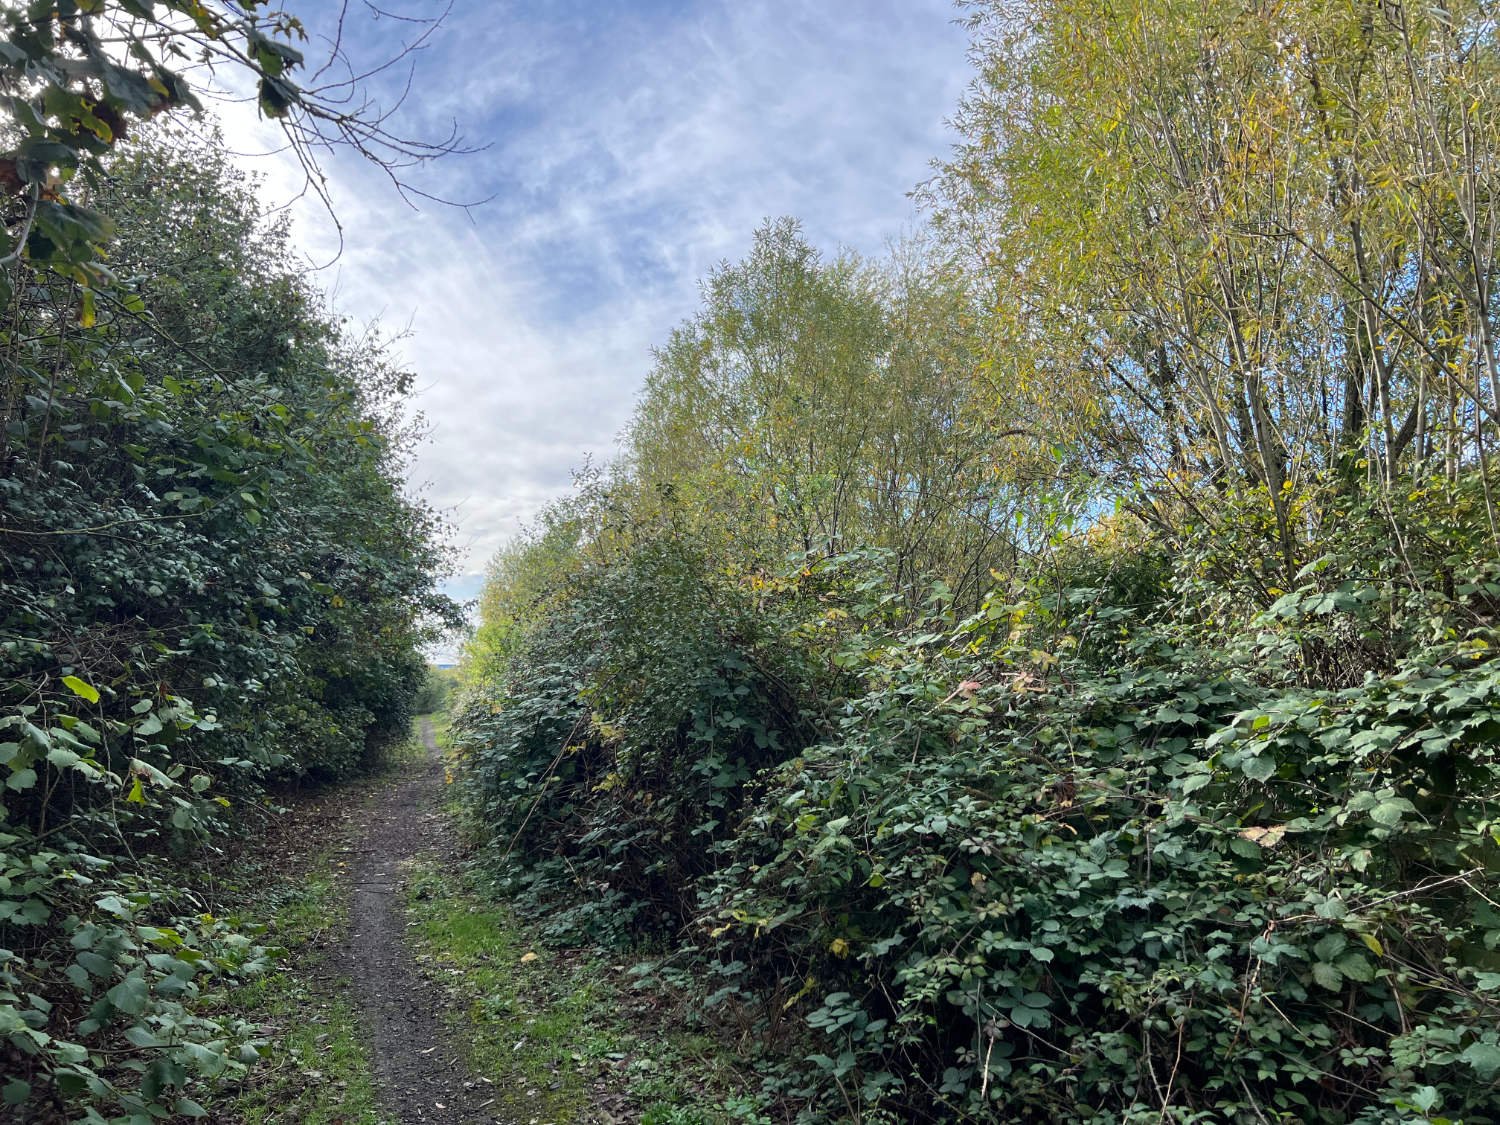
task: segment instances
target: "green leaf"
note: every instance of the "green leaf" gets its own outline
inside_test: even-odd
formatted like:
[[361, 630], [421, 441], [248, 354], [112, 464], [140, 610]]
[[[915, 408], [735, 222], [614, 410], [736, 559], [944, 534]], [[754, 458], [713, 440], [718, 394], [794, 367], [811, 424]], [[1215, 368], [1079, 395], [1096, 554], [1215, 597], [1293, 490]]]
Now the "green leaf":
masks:
[[82, 762], [82, 757], [76, 752], [59, 747], [55, 747], [48, 752], [47, 759], [49, 763], [61, 769], [73, 768]]
[[1267, 754], [1259, 756], [1245, 758], [1241, 765], [1241, 769], [1245, 776], [1253, 781], [1266, 782], [1276, 773], [1277, 765], [1273, 756]]
[[1262, 859], [1262, 849], [1251, 841], [1235, 836], [1230, 839], [1230, 848], [1233, 853], [1245, 859]]
[[111, 894], [103, 896], [95, 901], [95, 905], [102, 910], [124, 920], [131, 920], [134, 916], [134, 910], [130, 905], [116, 895]]
[[107, 958], [95, 952], [84, 950], [75, 955], [76, 962], [95, 977], [106, 977], [114, 973], [114, 962]]
[[20, 1079], [11, 1079], [0, 1091], [0, 1102], [9, 1106], [18, 1106], [27, 1101], [31, 1093], [31, 1087], [29, 1083]]
[[1190, 774], [1181, 779], [1180, 792], [1185, 796], [1205, 787], [1211, 782], [1212, 776], [1208, 772]]
[[1329, 898], [1315, 907], [1314, 912], [1318, 917], [1330, 920], [1339, 920], [1348, 916], [1348, 909], [1346, 905], [1340, 898]]
[[1312, 975], [1317, 984], [1328, 990], [1337, 991], [1342, 987], [1342, 974], [1337, 966], [1328, 962], [1313, 962], [1311, 967]]
[[130, 1015], [140, 1015], [145, 1011], [149, 998], [149, 992], [146, 982], [141, 976], [132, 974], [110, 989], [106, 994], [107, 999], [119, 1010]]
[[278, 119], [287, 117], [292, 106], [299, 103], [301, 99], [300, 92], [294, 84], [281, 78], [264, 75], [259, 83], [259, 101], [260, 107], [267, 117]]
[[134, 1045], [143, 1049], [159, 1048], [167, 1045], [166, 1041], [161, 1039], [143, 1025], [133, 1025], [124, 1032], [125, 1038]]
[[62, 678], [62, 683], [70, 689], [74, 694], [83, 698], [91, 703], [98, 703], [100, 699], [100, 693], [95, 687], [76, 676], [68, 675]]
[[1407, 812], [1416, 812], [1414, 805], [1408, 800], [1404, 798], [1388, 798], [1375, 805], [1370, 811], [1370, 817], [1378, 824], [1388, 827], [1396, 826]]
[[1438, 1104], [1439, 1094], [1434, 1086], [1423, 1086], [1412, 1091], [1409, 1096], [1412, 1105], [1422, 1113], [1426, 1114]]
[[102, 77], [111, 98], [133, 113], [142, 116], [149, 115], [155, 106], [163, 100], [161, 95], [144, 76], [114, 64], [104, 63]]
[[1313, 948], [1313, 952], [1320, 961], [1331, 962], [1347, 947], [1347, 940], [1343, 934], [1335, 931], [1326, 934], [1316, 942]]
[[1500, 1070], [1500, 1044], [1492, 1038], [1487, 1041], [1472, 1043], [1458, 1056], [1471, 1066], [1482, 1081], [1490, 1081]]
[[1212, 749], [1224, 743], [1236, 741], [1239, 731], [1231, 726], [1219, 730], [1210, 735], [1204, 742], [1205, 749]]
[[1370, 963], [1363, 955], [1356, 952], [1350, 952], [1338, 958], [1336, 964], [1341, 973], [1349, 979], [1360, 982], [1368, 982], [1373, 980], [1375, 975], [1374, 967]]

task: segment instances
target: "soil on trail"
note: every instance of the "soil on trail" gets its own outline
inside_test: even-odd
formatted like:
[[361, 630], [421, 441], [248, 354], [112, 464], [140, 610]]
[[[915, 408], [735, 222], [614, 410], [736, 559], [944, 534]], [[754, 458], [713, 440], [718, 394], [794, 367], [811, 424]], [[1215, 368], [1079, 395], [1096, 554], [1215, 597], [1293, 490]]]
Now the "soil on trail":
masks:
[[421, 734], [426, 753], [422, 766], [404, 775], [369, 806], [367, 827], [355, 842], [350, 867], [352, 885], [348, 965], [367, 1036], [374, 1073], [386, 1111], [401, 1125], [491, 1125], [499, 1120], [490, 1109], [495, 1100], [471, 1079], [445, 1025], [436, 988], [417, 969], [407, 938], [404, 885], [406, 864], [421, 852], [452, 855], [452, 842], [441, 806], [443, 777], [431, 726], [424, 719]]

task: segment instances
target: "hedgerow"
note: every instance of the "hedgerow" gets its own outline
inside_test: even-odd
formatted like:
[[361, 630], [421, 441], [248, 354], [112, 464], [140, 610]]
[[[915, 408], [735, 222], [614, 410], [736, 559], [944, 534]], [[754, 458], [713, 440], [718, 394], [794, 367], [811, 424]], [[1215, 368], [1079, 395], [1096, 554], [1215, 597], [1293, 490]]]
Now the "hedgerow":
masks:
[[585, 894], [579, 908], [552, 922], [560, 932], [572, 927], [618, 935], [633, 921], [641, 931], [672, 932], [692, 913], [694, 881], [712, 869], [714, 850], [736, 824], [749, 780], [812, 740], [820, 717], [810, 705], [816, 683], [828, 678], [800, 650], [781, 645], [786, 616], [767, 608], [748, 585], [706, 572], [702, 550], [687, 536], [664, 535], [643, 540], [569, 576], [554, 605], [511, 661], [504, 683], [479, 688], [458, 718], [463, 740], [471, 749], [464, 777], [471, 820], [505, 856], [526, 860], [507, 868], [510, 883], [528, 887], [538, 901]]
[[85, 317], [74, 281], [23, 263], [0, 332], [8, 362], [0, 382], [0, 1070], [6, 1119], [138, 1122], [175, 1113], [201, 1117], [201, 1094], [257, 1058], [255, 1030], [197, 1014], [193, 1001], [206, 981], [260, 971], [268, 955], [255, 938], [207, 915], [192, 875], [272, 778], [332, 779], [370, 765], [405, 728], [425, 671], [418, 649], [432, 622], [451, 614], [433, 588], [433, 514], [404, 498], [399, 473], [406, 440], [391, 414], [409, 382], [374, 345], [349, 339], [290, 263], [285, 230], [263, 227], [251, 183], [213, 151], [160, 139], [113, 155], [104, 202], [118, 223], [111, 262], [131, 284], [100, 293]]
[[604, 918], [592, 935], [676, 934], [703, 969], [711, 1012], [759, 1027], [769, 1091], [810, 1120], [1325, 1120], [1492, 1119], [1500, 1079], [1500, 914], [1493, 900], [1500, 787], [1493, 570], [1453, 545], [1480, 532], [1461, 496], [1412, 498], [1400, 515], [1405, 530], [1427, 526], [1430, 550], [1410, 545], [1401, 566], [1371, 576], [1365, 546], [1392, 529], [1378, 512], [1345, 510], [1336, 543], [1262, 610], [1230, 605], [1215, 577], [1220, 540], [1188, 535], [1167, 555], [1136, 536], [1112, 546], [1095, 534], [1029, 581], [995, 590], [976, 614], [955, 620], [941, 594], [916, 618], [885, 582], [878, 551], [802, 566], [780, 579], [717, 583], [705, 558], [664, 537], [647, 538], [561, 586], [501, 693], [471, 699], [464, 723], [472, 811], [497, 867], [568, 921]]

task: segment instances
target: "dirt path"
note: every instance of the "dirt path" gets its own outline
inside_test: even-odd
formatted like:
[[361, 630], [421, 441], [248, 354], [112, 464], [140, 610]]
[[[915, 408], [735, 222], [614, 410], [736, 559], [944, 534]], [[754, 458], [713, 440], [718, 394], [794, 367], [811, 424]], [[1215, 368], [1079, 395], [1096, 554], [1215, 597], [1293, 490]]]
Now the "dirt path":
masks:
[[375, 1077], [387, 1112], [401, 1125], [491, 1125], [499, 1119], [486, 1109], [490, 1099], [471, 1081], [443, 1023], [441, 1002], [432, 984], [418, 972], [407, 941], [404, 905], [405, 864], [420, 852], [452, 853], [452, 843], [440, 805], [443, 779], [431, 726], [424, 719], [421, 734], [426, 753], [423, 765], [406, 774], [372, 803], [363, 835], [356, 841], [350, 868], [353, 880], [348, 965], [368, 1039]]

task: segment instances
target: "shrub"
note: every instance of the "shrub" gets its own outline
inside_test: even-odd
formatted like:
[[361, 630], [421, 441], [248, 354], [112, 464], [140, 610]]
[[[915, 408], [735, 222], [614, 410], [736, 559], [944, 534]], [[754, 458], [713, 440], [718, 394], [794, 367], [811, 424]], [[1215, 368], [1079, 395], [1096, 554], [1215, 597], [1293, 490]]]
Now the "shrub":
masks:
[[[1371, 511], [1343, 528], [1350, 549], [1307, 569], [1301, 588], [1227, 615], [1200, 541], [1181, 543], [1173, 565], [1146, 538], [1090, 542], [956, 622], [939, 591], [929, 620], [911, 622], [876, 553], [800, 566], [785, 577], [722, 581], [685, 538], [643, 537], [569, 572], [493, 699], [472, 698], [463, 720], [470, 808], [496, 867], [557, 909], [556, 930], [577, 937], [681, 932], [703, 974], [706, 1006], [757, 1023], [769, 1088], [812, 1120], [1393, 1121], [1426, 1111], [1473, 1123], [1489, 1120], [1500, 1074], [1500, 916], [1484, 888], [1499, 866], [1495, 633], [1485, 621], [1492, 592], [1485, 563], [1454, 569], [1451, 582], [1414, 582], [1416, 553], [1368, 594], [1340, 595], [1390, 517]], [[1311, 643], [1358, 646], [1354, 655], [1309, 662]]]
[[[1194, 648], [1175, 623], [1146, 621], [1087, 590], [990, 606], [953, 630], [931, 631], [865, 652], [867, 692], [850, 703], [837, 736], [773, 770], [719, 870], [702, 884], [702, 948], [743, 969], [749, 987], [795, 994], [818, 1044], [785, 1088], [808, 1101], [812, 1118], [891, 1112], [897, 1119], [1397, 1121], [1415, 1105], [1470, 1122], [1491, 1120], [1500, 1069], [1500, 916], [1485, 889], [1500, 864], [1494, 827], [1500, 794], [1494, 745], [1500, 672], [1488, 630], [1421, 648], [1354, 687], [1304, 688], [1287, 662], [1285, 606], [1254, 621], [1260, 634], [1242, 647]], [[1073, 641], [1104, 620], [1126, 643], [1105, 663]], [[1040, 649], [1037, 617], [1054, 626]], [[1083, 615], [1057, 616], [1068, 604], [1089, 606]]]
[[[501, 693], [471, 699], [456, 725], [469, 750], [467, 781], [471, 811], [503, 857], [527, 856], [524, 878], [540, 889], [571, 885], [574, 893], [603, 894], [615, 924], [635, 914], [648, 930], [671, 930], [691, 907], [693, 882], [712, 867], [713, 846], [730, 832], [748, 779], [811, 740], [817, 717], [806, 709], [817, 674], [796, 649], [780, 646], [780, 618], [760, 610], [755, 583], [712, 578], [691, 540], [667, 535], [608, 558], [570, 578], [565, 595], [513, 662]], [[615, 909], [620, 895], [633, 909]]]

